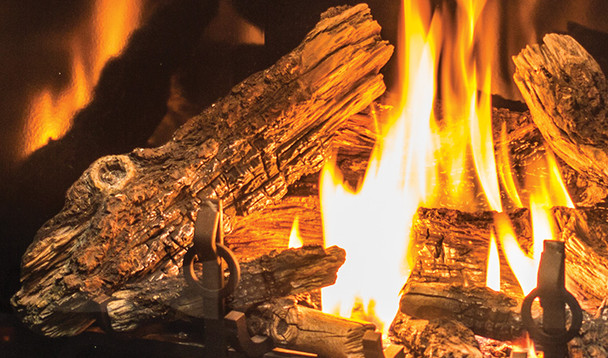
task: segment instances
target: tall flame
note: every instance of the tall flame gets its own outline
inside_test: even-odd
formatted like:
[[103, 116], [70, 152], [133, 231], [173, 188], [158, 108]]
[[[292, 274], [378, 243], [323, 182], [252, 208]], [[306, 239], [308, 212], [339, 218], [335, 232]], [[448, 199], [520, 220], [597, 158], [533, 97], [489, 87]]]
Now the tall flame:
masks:
[[[380, 118], [379, 138], [373, 151], [365, 177], [360, 187], [353, 189], [344, 184], [333, 163], [328, 161], [322, 172], [320, 193], [325, 240], [328, 245], [339, 245], [346, 249], [347, 261], [340, 270], [337, 283], [323, 292], [324, 309], [350, 316], [355, 298], [363, 308], [375, 304], [375, 311], [380, 320], [387, 322], [393, 318], [397, 304], [397, 293], [405, 280], [413, 254], [407, 252], [411, 222], [418, 206], [448, 206], [463, 210], [492, 210], [496, 212], [495, 236], [490, 237], [488, 282], [495, 290], [500, 290], [500, 265], [498, 247], [502, 248], [525, 293], [529, 292], [536, 284], [537, 261], [530, 255], [538, 256], [541, 251], [533, 247], [526, 253], [521, 249], [508, 217], [504, 214], [499, 182], [499, 177], [512, 203], [521, 207], [526, 200], [532, 205], [534, 220], [536, 242], [552, 237], [550, 233], [536, 233], [541, 227], [535, 204], [540, 203], [541, 207], [560, 205], [572, 206], [554, 159], [549, 152], [543, 171], [548, 173], [540, 183], [526, 183], [526, 190], [533, 195], [521, 197], [511, 170], [506, 138], [506, 127], [502, 128], [501, 137], [503, 145], [499, 149], [500, 167], [496, 164], [493, 141], [490, 73], [491, 54], [486, 43], [493, 37], [481, 34], [496, 31], [483, 19], [495, 15], [495, 5], [486, 5], [486, 1], [458, 0], [455, 15], [440, 8], [430, 9], [428, 1], [403, 0], [402, 38], [398, 48], [402, 85], [399, 102], [390, 118]], [[436, 116], [434, 109], [437, 93], [436, 82], [440, 83], [441, 116]], [[542, 190], [552, 193], [537, 200]], [[440, 65], [442, 76], [437, 77]], [[478, 28], [484, 23], [483, 31]]]
[[[439, 205], [446, 200], [446, 192], [450, 202], [461, 202], [463, 195], [469, 195], [468, 200], [473, 200], [478, 194], [470, 192], [465, 168], [475, 166], [479, 175], [479, 190], [485, 191], [488, 205], [495, 210], [502, 211], [492, 140], [489, 68], [477, 65], [474, 30], [484, 4], [477, 2], [459, 2], [458, 23], [454, 28], [458, 33], [456, 38], [444, 39], [441, 31], [445, 17], [441, 10], [431, 11], [427, 1], [405, 0], [403, 4], [402, 34], [406, 37], [399, 43], [400, 76], [402, 83], [400, 100], [391, 118], [381, 118], [380, 138], [373, 151], [365, 177], [360, 187], [354, 190], [345, 185], [331, 162], [322, 170], [320, 191], [326, 244], [339, 245], [346, 249], [347, 261], [341, 269], [335, 285], [323, 291], [324, 308], [331, 311], [339, 307], [341, 315], [348, 316], [352, 309], [352, 300], [357, 296], [364, 306], [375, 300], [376, 314], [383, 322], [389, 322], [396, 312], [398, 292], [409, 270], [407, 253], [409, 232], [414, 214], [420, 204]], [[443, 119], [437, 120], [433, 109], [436, 93], [436, 78], [440, 52], [443, 59], [444, 76], [441, 80], [443, 91]], [[477, 78], [484, 89], [481, 95], [477, 94]], [[473, 159], [470, 152], [478, 152]]]
[[84, 26], [67, 41], [72, 60], [69, 83], [67, 88], [59, 93], [50, 88], [44, 88], [33, 97], [25, 124], [24, 134], [25, 136], [21, 151], [21, 157], [26, 157], [34, 151], [47, 144], [49, 140], [56, 140], [65, 135], [71, 126], [71, 120], [78, 110], [82, 109], [89, 101], [92, 90], [104, 65], [109, 58], [118, 54], [124, 46], [129, 35], [139, 23], [141, 0], [116, 1], [106, 0], [96, 0], [92, 16], [93, 21]]

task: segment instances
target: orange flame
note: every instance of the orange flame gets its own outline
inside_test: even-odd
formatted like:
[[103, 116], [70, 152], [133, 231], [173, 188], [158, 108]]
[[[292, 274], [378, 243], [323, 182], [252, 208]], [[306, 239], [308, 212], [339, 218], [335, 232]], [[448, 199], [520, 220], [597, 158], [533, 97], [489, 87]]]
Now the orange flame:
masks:
[[[453, 46], [442, 53], [452, 65], [449, 70], [457, 71], [457, 79], [465, 79], [463, 87], [453, 88], [452, 77], [441, 79], [445, 91], [443, 120], [440, 124], [434, 116], [433, 105], [436, 93], [436, 77], [439, 54], [442, 50], [442, 13], [439, 9], [432, 15], [427, 1], [403, 1], [402, 34], [406, 35], [399, 47], [402, 87], [400, 101], [392, 117], [381, 119], [380, 137], [372, 154], [367, 172], [360, 188], [353, 190], [342, 184], [342, 180], [332, 163], [327, 163], [321, 174], [321, 195], [324, 234], [327, 245], [339, 245], [347, 251], [347, 262], [341, 267], [336, 285], [323, 290], [324, 308], [348, 316], [352, 313], [352, 300], [358, 297], [364, 307], [375, 300], [376, 314], [381, 321], [388, 322], [395, 316], [398, 298], [397, 294], [409, 271], [407, 251], [411, 221], [419, 204], [440, 204], [445, 201], [446, 193], [454, 198], [451, 202], [459, 202], [467, 189], [465, 166], [474, 162], [480, 175], [481, 190], [485, 190], [489, 205], [496, 210], [502, 210], [492, 143], [489, 69], [478, 70], [475, 64], [476, 55], [471, 46], [477, 43], [474, 39], [473, 31], [484, 4], [475, 7], [471, 2], [460, 4], [460, 19], [470, 18], [464, 27], [459, 27], [459, 36], [456, 41], [459, 57], [451, 57]], [[481, 96], [477, 95], [477, 72], [485, 90]], [[481, 152], [475, 159], [469, 159], [472, 150]], [[469, 193], [472, 201], [476, 193]]]
[[[89, 102], [92, 90], [106, 61], [111, 57], [119, 53], [124, 46], [129, 35], [139, 23], [140, 6], [141, 0], [118, 1], [104, 0], [97, 0], [93, 12], [93, 23], [89, 24], [71, 38], [67, 44], [72, 55], [72, 62], [69, 86], [58, 94], [50, 88], [43, 89], [33, 97], [25, 124], [24, 135], [24, 141], [21, 152], [21, 157], [25, 158], [34, 151], [47, 144], [49, 140], [56, 140], [64, 136], [70, 128], [73, 116]], [[92, 50], [90, 46], [89, 36], [94, 39]]]

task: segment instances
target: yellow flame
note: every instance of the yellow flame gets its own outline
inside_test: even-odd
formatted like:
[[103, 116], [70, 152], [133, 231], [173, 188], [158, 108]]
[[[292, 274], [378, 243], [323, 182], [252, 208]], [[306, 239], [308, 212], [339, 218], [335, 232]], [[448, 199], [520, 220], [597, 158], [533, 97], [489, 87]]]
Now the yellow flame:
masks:
[[[470, 153], [473, 148], [481, 153], [476, 160], [478, 171], [484, 177], [480, 180], [493, 210], [502, 210], [492, 144], [489, 69], [484, 68], [481, 74], [484, 91], [478, 97], [476, 74], [470, 75], [465, 71], [477, 71], [477, 67], [468, 65], [474, 58], [472, 30], [467, 25], [460, 33], [458, 44], [460, 58], [447, 57], [456, 63], [449, 68], [458, 71], [456, 78], [466, 80], [463, 87], [446, 91], [443, 123], [438, 124], [434, 116], [433, 107], [436, 91], [435, 81], [442, 42], [442, 12], [437, 10], [432, 15], [427, 1], [403, 1], [402, 33], [406, 35], [399, 47], [401, 66], [402, 90], [400, 100], [393, 117], [381, 120], [380, 138], [375, 147], [364, 179], [359, 189], [353, 190], [344, 185], [332, 163], [328, 162], [322, 171], [320, 191], [325, 241], [327, 245], [339, 245], [347, 251], [347, 262], [341, 267], [336, 285], [323, 290], [323, 305], [325, 309], [346, 316], [351, 314], [353, 301], [357, 296], [365, 307], [375, 300], [376, 314], [383, 322], [390, 322], [396, 313], [398, 292], [409, 270], [406, 257], [411, 220], [420, 203], [439, 203], [445, 198], [445, 191], [455, 193], [453, 202], [457, 202], [461, 192], [466, 192], [465, 165], [471, 164]], [[475, 18], [479, 16], [482, 6], [459, 10]], [[447, 87], [454, 87], [451, 82], [444, 79]], [[468, 141], [473, 136], [475, 144]]]
[[299, 220], [298, 216], [296, 216], [293, 223], [289, 239], [288, 247], [291, 248], [299, 248], [303, 246], [303, 240], [300, 233], [299, 224]]
[[[28, 116], [25, 123], [24, 140], [21, 151], [21, 157], [26, 157], [34, 151], [47, 144], [49, 140], [57, 140], [64, 136], [71, 127], [71, 121], [74, 115], [89, 102], [92, 90], [106, 61], [120, 52], [132, 30], [138, 25], [141, 0], [118, 1], [104, 0], [97, 0], [95, 4], [92, 24], [87, 23], [88, 27], [84, 27], [67, 42], [72, 54], [71, 76], [68, 87], [64, 90], [58, 93], [49, 88], [45, 88], [33, 96], [29, 108]], [[91, 50], [89, 37], [93, 38], [95, 44]]]
[[488, 253], [488, 262], [486, 276], [486, 286], [496, 291], [500, 291], [500, 262], [498, 248], [496, 242], [496, 238], [493, 231], [491, 234]]
[[509, 153], [506, 123], [503, 121], [500, 135], [499, 160], [500, 164], [498, 168], [499, 177], [505, 189], [507, 195], [514, 205], [518, 208], [524, 207], [515, 182]]
[[494, 217], [497, 234], [500, 241], [506, 260], [520, 285], [524, 295], [526, 295], [536, 287], [538, 263], [532, 256], [532, 251], [527, 255], [518, 242], [509, 217], [505, 214], [498, 214]]

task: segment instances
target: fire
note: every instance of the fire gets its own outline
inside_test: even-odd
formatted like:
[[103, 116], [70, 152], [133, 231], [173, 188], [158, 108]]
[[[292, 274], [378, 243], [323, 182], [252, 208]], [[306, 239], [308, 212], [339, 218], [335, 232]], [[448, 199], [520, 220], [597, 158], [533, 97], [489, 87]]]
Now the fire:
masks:
[[71, 118], [89, 102], [92, 90], [106, 61], [119, 53], [124, 46], [129, 35], [139, 23], [141, 0], [118, 1], [104, 0], [96, 0], [91, 21], [84, 24], [65, 44], [72, 56], [69, 84], [65, 90], [57, 92], [52, 88], [45, 88], [35, 94], [31, 101], [24, 131], [25, 136], [21, 154], [23, 159], [39, 148], [45, 145], [51, 140], [57, 140], [67, 133], [71, 126]]
[[526, 177], [526, 187], [529, 192], [528, 200], [533, 231], [531, 248], [526, 252], [520, 247], [508, 217], [501, 215], [495, 215], [495, 222], [502, 246], [504, 250], [506, 259], [521, 286], [524, 295], [528, 294], [537, 285], [537, 273], [543, 246], [543, 240], [556, 239], [555, 222], [550, 209], [554, 206], [564, 206], [573, 208], [574, 206], [565, 187], [555, 158], [551, 152], [547, 150], [547, 155], [528, 165], [528, 170], [531, 174]]
[[291, 248], [299, 248], [303, 246], [303, 240], [300, 233], [299, 224], [299, 220], [298, 216], [296, 216], [293, 223], [289, 239], [288, 247]]
[[[418, 206], [445, 206], [466, 211], [491, 210], [496, 212], [495, 236], [490, 237], [488, 283], [495, 290], [500, 290], [500, 265], [498, 248], [502, 248], [525, 293], [529, 292], [536, 284], [537, 263], [531, 255], [539, 255], [541, 250], [534, 248], [525, 253], [520, 246], [506, 214], [502, 213], [501, 183], [512, 203], [521, 208], [526, 201], [533, 206], [535, 231], [541, 229], [535, 209], [536, 202], [543, 207], [558, 205], [572, 206], [555, 160], [550, 153], [545, 160], [543, 172], [547, 173], [540, 183], [526, 183], [527, 198], [519, 190], [510, 167], [510, 160], [506, 144], [495, 154], [493, 142], [490, 67], [492, 53], [486, 43], [492, 37], [482, 34], [495, 32], [491, 25], [495, 7], [483, 1], [458, 0], [455, 15], [439, 7], [431, 10], [427, 1], [403, 0], [401, 41], [398, 47], [401, 87], [399, 100], [389, 118], [376, 118], [379, 125], [379, 138], [372, 153], [365, 177], [357, 188], [346, 186], [332, 161], [328, 161], [321, 174], [320, 192], [325, 242], [329, 245], [339, 245], [347, 251], [347, 261], [341, 269], [336, 284], [323, 290], [323, 307], [327, 311], [351, 317], [354, 300], [361, 307], [374, 307], [376, 317], [385, 324], [391, 321], [397, 309], [398, 293], [407, 277], [415, 253], [408, 252], [411, 223]], [[537, 233], [537, 242], [554, 237], [549, 233]], [[435, 102], [440, 103], [441, 111], [438, 116], [434, 109]], [[506, 143], [506, 126], [502, 128], [502, 142]], [[542, 189], [551, 194], [537, 198]]]
[[488, 261], [486, 277], [486, 286], [496, 291], [500, 291], [500, 262], [498, 248], [496, 243], [496, 239], [494, 234], [492, 231], [488, 253]]
[[507, 261], [510, 267], [519, 283], [524, 295], [526, 295], [536, 287], [536, 280], [539, 261], [535, 262], [532, 252], [526, 253], [521, 247], [517, 240], [517, 238], [510, 221], [507, 215], [496, 214], [494, 219], [498, 236]]
[[[392, 118], [381, 118], [380, 137], [372, 154], [366, 175], [360, 187], [355, 189], [347, 187], [332, 163], [327, 163], [321, 174], [321, 195], [324, 235], [327, 245], [339, 245], [347, 251], [347, 261], [341, 269], [336, 284], [323, 290], [323, 305], [326, 310], [346, 316], [351, 316], [354, 298], [360, 301], [364, 307], [375, 304], [375, 313], [382, 322], [391, 322], [397, 309], [399, 288], [403, 285], [409, 271], [408, 263], [412, 258], [407, 252], [410, 226], [417, 207], [422, 204], [439, 205], [447, 200], [454, 203], [462, 202], [463, 196], [469, 195], [468, 201], [474, 200], [476, 193], [467, 193], [465, 168], [474, 161], [481, 176], [480, 183], [487, 194], [489, 206], [498, 211], [502, 210], [491, 138], [491, 110], [488, 69], [477, 70], [473, 48], [476, 42], [473, 35], [476, 22], [483, 6], [467, 7], [470, 3], [460, 4], [459, 19], [466, 22], [466, 26], [454, 26], [460, 30], [455, 44], [442, 53], [442, 15], [439, 9], [432, 14], [427, 2], [405, 1], [403, 5], [403, 33], [406, 37], [400, 44], [402, 92]], [[443, 121], [438, 121], [433, 110], [437, 92], [435, 84], [440, 52], [453, 63], [446, 74], [454, 72], [463, 85], [456, 86], [451, 82], [454, 78], [443, 78]], [[477, 76], [481, 79], [486, 92], [477, 96]], [[471, 151], [480, 151], [480, 155], [471, 160]], [[467, 71], [474, 71], [472, 78]]]

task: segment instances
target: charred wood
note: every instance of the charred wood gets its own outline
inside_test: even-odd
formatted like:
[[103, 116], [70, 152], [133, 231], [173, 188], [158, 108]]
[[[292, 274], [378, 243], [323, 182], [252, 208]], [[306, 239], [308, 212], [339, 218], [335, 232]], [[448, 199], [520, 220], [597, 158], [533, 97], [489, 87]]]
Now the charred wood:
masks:
[[294, 300], [288, 298], [266, 303], [257, 307], [249, 316], [249, 326], [254, 334], [270, 336], [278, 346], [317, 354], [322, 357], [342, 358], [351, 357], [364, 357], [363, 346], [363, 336], [366, 331], [373, 331], [377, 328], [371, 323], [347, 319], [295, 304]]
[[390, 327], [390, 332], [391, 340], [397, 343], [404, 345], [412, 356], [416, 357], [475, 358], [479, 358], [483, 357], [473, 332], [463, 324], [457, 321], [446, 319], [437, 319], [427, 320], [414, 318], [399, 311]]
[[437, 283], [413, 283], [407, 287], [400, 300], [400, 311], [415, 318], [422, 319], [451, 319], [462, 323], [477, 335], [500, 340], [511, 340], [523, 335], [523, 327], [519, 310], [519, 302], [503, 293], [494, 291], [486, 287], [477, 287], [473, 286], [467, 287]]
[[304, 175], [319, 170], [332, 136], [345, 119], [366, 107], [386, 89], [379, 71], [392, 54], [392, 47], [380, 38], [380, 27], [372, 18], [366, 4], [330, 9], [299, 46], [268, 69], [253, 75], [232, 89], [231, 93], [182, 126], [169, 143], [154, 149], [137, 149], [129, 154], [104, 157], [96, 161], [68, 190], [64, 209], [40, 229], [22, 260], [22, 286], [11, 302], [28, 326], [49, 336], [73, 335], [85, 329], [95, 320], [90, 307], [104, 302], [127, 283], [151, 281], [178, 274], [183, 254], [191, 244], [193, 225], [201, 196], [223, 199], [228, 215], [249, 214], [285, 196], [288, 185]]
[[[400, 312], [394, 320], [400, 323], [408, 316], [411, 322], [427, 321], [455, 321], [469, 329], [476, 335], [483, 338], [478, 340], [488, 346], [481, 350], [485, 353], [489, 349], [503, 349], [511, 343], [520, 341], [525, 337], [525, 333], [520, 314], [521, 299], [515, 299], [501, 292], [497, 292], [484, 287], [471, 286], [467, 287], [433, 283], [414, 283], [409, 285], [407, 289], [403, 294], [400, 303]], [[602, 305], [594, 316], [585, 311], [583, 315], [583, 325], [579, 336], [569, 343], [570, 357], [604, 357], [608, 351], [608, 316], [606, 308]], [[419, 351], [425, 347], [417, 347], [421, 342], [412, 340], [409, 347]], [[533, 316], [541, 316], [540, 311]], [[535, 312], [541, 307], [534, 307]]]
[[[435, 209], [419, 208], [413, 224], [412, 235], [414, 249], [418, 256], [408, 282], [436, 282], [464, 286], [468, 285], [485, 286], [485, 271], [490, 234], [497, 214], [492, 212], [468, 213], [446, 209]], [[566, 243], [566, 280], [568, 288], [577, 298], [584, 308], [595, 309], [608, 294], [608, 287], [597, 282], [608, 282], [608, 245], [606, 241], [608, 210], [598, 207], [573, 209], [557, 207], [552, 210], [558, 226], [557, 239], [563, 239]], [[514, 229], [518, 242], [525, 252], [530, 250], [532, 233], [528, 209], [520, 209], [508, 215]], [[514, 297], [521, 296], [519, 285], [501, 252], [501, 289]]]
[[605, 76], [597, 63], [580, 44], [568, 35], [548, 34], [543, 39], [544, 44], [528, 46], [513, 58], [516, 66], [515, 81], [531, 111], [533, 119], [550, 147], [561, 159], [578, 172], [604, 187], [608, 185], [608, 131], [606, 125], [607, 114], [608, 88]]
[[[345, 251], [335, 246], [327, 249], [317, 246], [305, 246], [298, 249], [290, 249], [261, 256], [249, 261], [241, 263], [241, 280], [235, 292], [228, 298], [228, 308], [244, 311], [258, 304], [282, 297], [312, 291], [333, 284], [338, 270], [345, 260]], [[130, 284], [115, 292], [104, 305], [109, 319], [109, 324], [114, 331], [120, 332], [131, 331], [151, 323], [164, 324], [181, 319], [202, 318], [202, 297], [188, 287], [182, 275], [160, 279], [155, 281]]]

